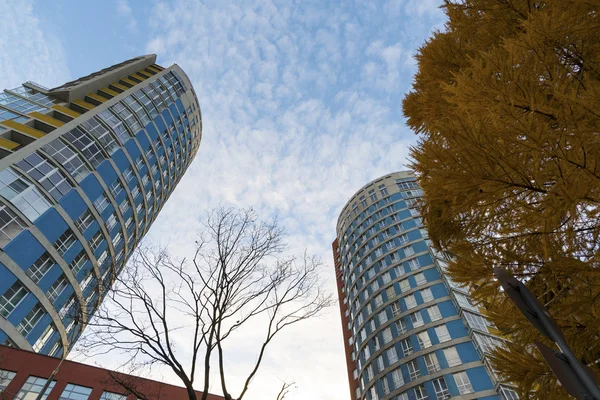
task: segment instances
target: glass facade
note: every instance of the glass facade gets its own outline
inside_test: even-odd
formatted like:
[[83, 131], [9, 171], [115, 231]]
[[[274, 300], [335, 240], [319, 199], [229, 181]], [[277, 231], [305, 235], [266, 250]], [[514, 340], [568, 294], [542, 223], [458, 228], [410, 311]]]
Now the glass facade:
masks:
[[371, 182], [353, 196], [344, 208], [337, 224], [337, 239], [333, 246], [341, 308], [352, 399], [380, 400], [397, 399], [443, 399], [465, 395], [480, 399], [507, 399], [486, 360], [486, 354], [495, 346], [501, 346], [503, 341], [475, 304], [470, 299], [467, 291], [453, 283], [445, 273], [446, 262], [432, 247], [420, 218], [419, 199], [422, 193], [411, 172], [398, 172]]
[[[54, 356], [62, 356], [78, 338], [90, 313], [96, 309], [140, 240], [148, 230], [196, 154], [201, 138], [201, 124], [197, 98], [184, 72], [176, 65], [165, 69], [154, 64], [154, 56], [143, 56], [106, 70], [106, 76], [94, 74], [59, 88], [44, 92], [27, 87], [6, 91], [0, 97], [0, 178], [0, 344], [6, 344]], [[100, 97], [101, 89], [93, 97], [64, 93], [65, 87], [70, 90], [98, 79], [110, 79], [110, 93], [118, 93], [111, 98]], [[120, 71], [125, 64], [137, 66], [150, 77], [140, 82], [127, 79], [131, 71]], [[7, 112], [21, 117], [15, 123]], [[91, 103], [96, 98], [104, 100]]]

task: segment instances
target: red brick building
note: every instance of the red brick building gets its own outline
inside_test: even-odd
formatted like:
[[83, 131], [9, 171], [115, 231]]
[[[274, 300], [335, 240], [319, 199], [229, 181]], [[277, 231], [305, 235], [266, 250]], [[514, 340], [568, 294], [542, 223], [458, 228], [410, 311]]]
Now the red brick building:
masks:
[[348, 304], [344, 301], [342, 273], [342, 267], [340, 257], [338, 240], [337, 239], [332, 243], [332, 247], [334, 258], [334, 265], [336, 273], [336, 280], [338, 292], [340, 310], [342, 322], [344, 345], [347, 367], [347, 371], [350, 387], [350, 399], [356, 399], [356, 390], [359, 386], [359, 382], [355, 374], [356, 363], [352, 358], [353, 347], [350, 341], [353, 332], [349, 329], [350, 323]]
[[[119, 374], [112, 371], [80, 363], [65, 360], [53, 380], [51, 387], [45, 393], [49, 395], [42, 399], [51, 400], [65, 399], [82, 400], [135, 400], [140, 397], [150, 400], [166, 400], [189, 399], [185, 388], [124, 374]], [[10, 347], [0, 346], [0, 400], [32, 400], [36, 398], [52, 373], [60, 363], [60, 359]], [[208, 400], [224, 400], [223, 397], [210, 394]], [[196, 391], [197, 397], [201, 398], [202, 392]]]

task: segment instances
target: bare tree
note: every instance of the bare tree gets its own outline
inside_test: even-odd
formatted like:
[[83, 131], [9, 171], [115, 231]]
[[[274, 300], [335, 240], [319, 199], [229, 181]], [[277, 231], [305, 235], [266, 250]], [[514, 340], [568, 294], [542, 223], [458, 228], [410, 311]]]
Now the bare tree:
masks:
[[[165, 249], [157, 250], [145, 247], [139, 249], [119, 276], [100, 307], [90, 319], [85, 335], [79, 340], [79, 350], [87, 355], [103, 352], [116, 352], [128, 354], [128, 361], [139, 366], [166, 365], [177, 375], [186, 389], [190, 400], [207, 400], [211, 373], [217, 376], [223, 396], [228, 400], [233, 399], [227, 377], [226, 345], [229, 339], [251, 323], [254, 329], [264, 323], [264, 335], [261, 342], [247, 344], [255, 347], [257, 358], [247, 374], [236, 400], [244, 397], [263, 360], [269, 343], [287, 327], [317, 315], [333, 302], [331, 295], [324, 291], [319, 276], [320, 260], [306, 254], [299, 257], [288, 256], [283, 230], [278, 226], [277, 221], [263, 222], [252, 209], [240, 210], [219, 208], [209, 213], [190, 260], [176, 260]], [[201, 397], [193, 388], [199, 377], [203, 380]], [[284, 385], [279, 397], [284, 396], [288, 386]]]

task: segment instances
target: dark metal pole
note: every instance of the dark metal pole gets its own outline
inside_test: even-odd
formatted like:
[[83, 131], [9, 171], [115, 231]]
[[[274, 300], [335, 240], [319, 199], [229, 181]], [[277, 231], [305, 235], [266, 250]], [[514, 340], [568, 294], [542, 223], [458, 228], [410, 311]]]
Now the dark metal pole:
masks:
[[567, 392], [578, 400], [600, 400], [600, 389], [595, 382], [593, 377], [575, 355], [565, 341], [560, 328], [538, 300], [524, 285], [508, 272], [501, 268], [494, 268], [494, 273], [502, 286], [505, 292], [517, 307], [539, 332], [554, 342], [561, 351], [557, 352], [540, 343], [536, 343], [536, 345]]

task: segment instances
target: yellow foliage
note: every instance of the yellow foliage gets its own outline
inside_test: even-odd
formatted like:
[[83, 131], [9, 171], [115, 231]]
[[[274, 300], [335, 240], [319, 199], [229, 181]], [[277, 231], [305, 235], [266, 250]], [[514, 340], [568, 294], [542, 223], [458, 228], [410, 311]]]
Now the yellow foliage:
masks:
[[420, 48], [417, 56], [419, 67], [412, 90], [404, 99], [403, 110], [410, 126], [421, 136], [418, 145], [412, 149], [413, 165], [425, 194], [424, 221], [435, 246], [456, 256], [448, 270], [456, 282], [478, 286], [473, 296], [488, 302], [493, 323], [510, 333], [514, 343], [507, 354], [499, 355], [496, 362], [502, 373], [515, 381], [523, 392], [535, 390], [535, 399], [553, 399], [560, 390], [548, 367], [531, 347], [532, 339], [542, 340], [539, 335], [500, 292], [492, 274], [492, 267], [504, 267], [521, 279], [546, 303], [576, 353], [589, 362], [600, 359], [600, 106], [600, 2], [577, 0], [467, 0], [455, 3], [447, 1], [444, 7], [449, 18], [444, 32], [438, 32]]

